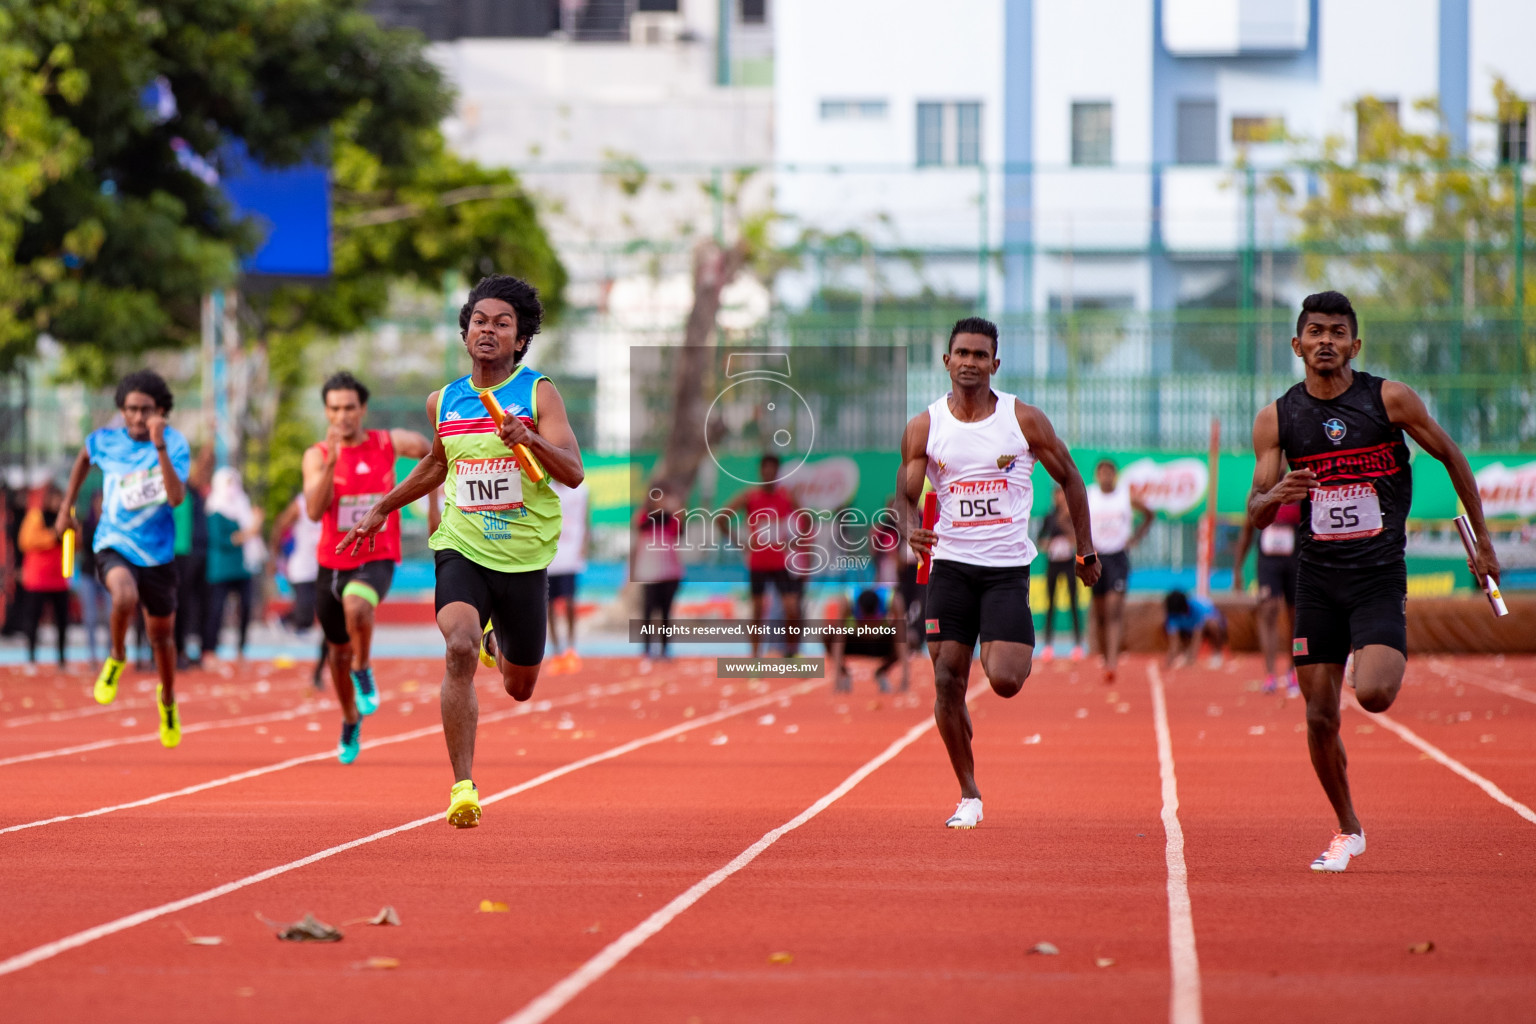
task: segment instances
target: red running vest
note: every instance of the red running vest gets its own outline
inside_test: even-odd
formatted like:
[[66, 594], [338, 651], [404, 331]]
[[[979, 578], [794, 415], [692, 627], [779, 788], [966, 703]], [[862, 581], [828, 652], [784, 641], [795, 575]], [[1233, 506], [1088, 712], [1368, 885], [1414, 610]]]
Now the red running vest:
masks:
[[[342, 539], [364, 516], [372, 505], [395, 486], [395, 450], [388, 430], [371, 430], [363, 442], [354, 446], [342, 446], [334, 471], [333, 500], [321, 518], [321, 531], [317, 554], [318, 565], [334, 569], [352, 569], [369, 562], [387, 559], [398, 563], [401, 559], [400, 521], [398, 512], [391, 514], [383, 530], [374, 536], [371, 551], [366, 540], [358, 545], [356, 554], [337, 553], [335, 549]], [[325, 442], [313, 446], [325, 454]]]

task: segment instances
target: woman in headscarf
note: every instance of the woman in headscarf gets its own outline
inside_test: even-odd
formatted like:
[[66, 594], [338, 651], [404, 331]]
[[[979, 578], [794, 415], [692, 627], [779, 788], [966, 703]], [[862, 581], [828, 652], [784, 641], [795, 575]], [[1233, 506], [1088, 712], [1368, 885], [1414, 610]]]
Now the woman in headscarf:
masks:
[[240, 603], [237, 657], [243, 658], [253, 606], [255, 575], [261, 568], [266, 554], [260, 535], [263, 518], [261, 510], [254, 508], [243, 489], [238, 472], [229, 466], [215, 471], [205, 507], [208, 515], [208, 540], [207, 573], [209, 592], [204, 638], [211, 651], [216, 651], [227, 598], [238, 593]]

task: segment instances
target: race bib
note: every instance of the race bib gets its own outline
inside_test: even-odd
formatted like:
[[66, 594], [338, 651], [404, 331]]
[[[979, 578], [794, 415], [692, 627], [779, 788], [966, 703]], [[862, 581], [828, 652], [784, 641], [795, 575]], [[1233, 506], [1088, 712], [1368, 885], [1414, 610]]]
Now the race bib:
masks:
[[1311, 530], [1314, 540], [1335, 541], [1364, 538], [1379, 534], [1383, 528], [1383, 520], [1378, 495], [1373, 485], [1368, 482], [1330, 487], [1313, 488], [1310, 493], [1311, 509]]
[[480, 459], [460, 459], [455, 464], [455, 504], [462, 512], [471, 513], [499, 512], [523, 508], [522, 473], [515, 458], [509, 456]]
[[339, 495], [337, 509], [337, 526], [340, 531], [349, 531], [356, 527], [365, 517], [369, 510], [382, 496], [377, 494]]
[[119, 481], [118, 494], [124, 509], [128, 511], [134, 511], [151, 506], [165, 503], [167, 499], [165, 482], [159, 466], [140, 470], [123, 475]]
[[966, 528], [1013, 523], [1013, 518], [1008, 508], [1008, 482], [1005, 478], [955, 482], [950, 488], [952, 523], [953, 528]]
[[1259, 545], [1260, 552], [1267, 556], [1289, 556], [1295, 552], [1295, 530], [1292, 525], [1275, 523], [1265, 528], [1260, 532]]

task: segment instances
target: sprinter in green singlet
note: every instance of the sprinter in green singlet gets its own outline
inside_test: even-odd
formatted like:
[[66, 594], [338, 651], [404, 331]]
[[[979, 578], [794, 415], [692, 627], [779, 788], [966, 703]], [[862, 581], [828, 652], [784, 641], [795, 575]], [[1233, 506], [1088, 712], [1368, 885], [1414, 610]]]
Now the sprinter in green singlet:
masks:
[[[492, 649], [507, 692], [519, 702], [531, 698], [544, 654], [547, 593], [546, 569], [554, 556], [561, 529], [561, 508], [550, 479], [575, 488], [584, 477], [581, 455], [561, 398], [553, 382], [522, 362], [543, 317], [536, 289], [515, 277], [493, 274], [474, 286], [460, 312], [461, 333], [474, 370], [430, 396], [426, 407], [436, 427], [432, 451], [341, 540], [339, 550], [370, 542], [391, 513], [443, 485], [445, 497], [443, 520], [428, 542], [435, 553], [437, 621], [447, 644], [446, 669], [440, 699], [445, 738], [455, 778], [446, 819], [457, 828], [477, 826], [482, 811], [472, 773], [478, 707], [472, 681], [483, 642]], [[511, 450], [518, 443], [526, 446], [547, 475], [537, 484], [522, 471]], [[479, 398], [493, 391], [506, 415], [498, 430]]]

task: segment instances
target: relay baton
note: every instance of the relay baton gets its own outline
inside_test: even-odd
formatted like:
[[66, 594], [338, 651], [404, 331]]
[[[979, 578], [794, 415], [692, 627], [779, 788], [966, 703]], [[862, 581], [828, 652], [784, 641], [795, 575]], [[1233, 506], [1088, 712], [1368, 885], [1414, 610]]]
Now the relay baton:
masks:
[[[544, 479], [545, 474], [526, 446], [520, 443], [514, 446], [514, 454], [522, 470], [533, 482], [538, 483]], [[481, 401], [497, 426], [501, 425], [505, 417], [505, 413], [493, 392], [485, 391], [480, 394]]]
[[[930, 491], [924, 497], [924, 501], [922, 517], [922, 527], [926, 530], [932, 530], [938, 522], [938, 496], [936, 491]], [[932, 557], [932, 550], [921, 556], [917, 572], [917, 583], [922, 584], [928, 583]]]
[[[1474, 574], [1485, 592], [1496, 617], [1507, 616], [1508, 610], [1495, 580], [1490, 576], [1477, 574], [1474, 568]], [[1454, 520], [1470, 562], [1475, 566], [1476, 548], [1475, 534], [1469, 519], [1466, 515], [1459, 515]]]
[[61, 540], [62, 548], [62, 574], [66, 579], [75, 576], [75, 530], [67, 529], [63, 533]]

